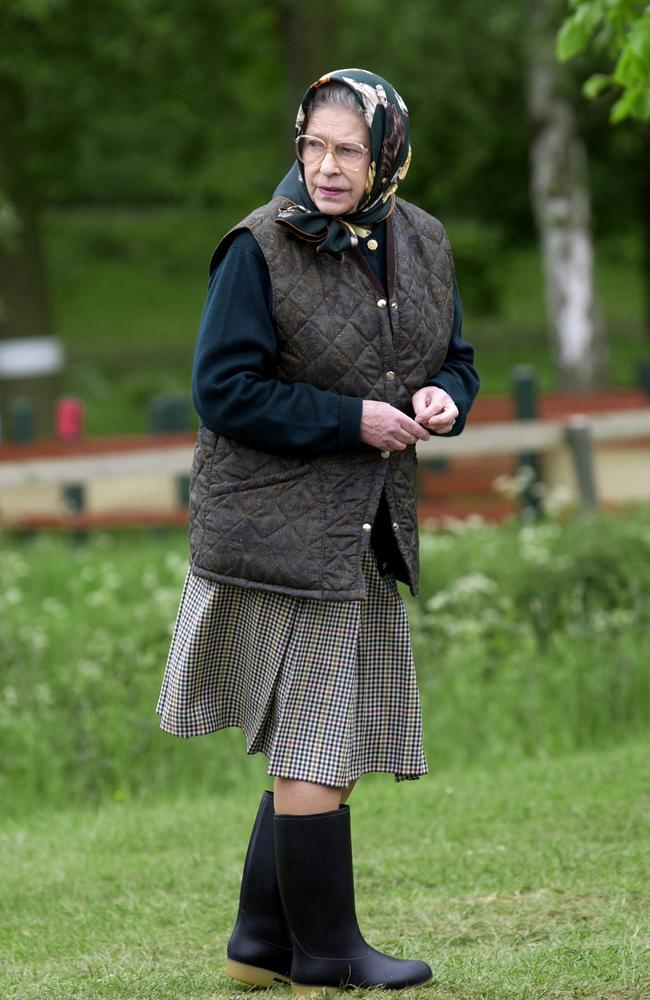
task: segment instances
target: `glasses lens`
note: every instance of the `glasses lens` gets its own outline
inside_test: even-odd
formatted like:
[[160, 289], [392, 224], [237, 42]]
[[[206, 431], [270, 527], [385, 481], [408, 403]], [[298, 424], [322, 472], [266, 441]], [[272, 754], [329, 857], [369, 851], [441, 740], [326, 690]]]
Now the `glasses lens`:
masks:
[[[317, 137], [305, 134], [298, 137], [296, 144], [298, 158], [305, 164], [319, 163], [326, 155], [329, 146], [323, 140]], [[365, 147], [359, 143], [349, 142], [351, 143], [338, 143], [329, 147], [340, 166], [344, 168], [358, 169], [362, 162], [366, 152]]]
[[324, 158], [327, 148], [325, 143], [320, 138], [303, 135], [298, 138], [297, 145], [297, 150], [300, 160], [305, 163], [311, 163], [316, 162]]
[[336, 159], [342, 166], [349, 167], [358, 167], [363, 159], [365, 151], [363, 145], [354, 143], [338, 143], [334, 148], [334, 155]]

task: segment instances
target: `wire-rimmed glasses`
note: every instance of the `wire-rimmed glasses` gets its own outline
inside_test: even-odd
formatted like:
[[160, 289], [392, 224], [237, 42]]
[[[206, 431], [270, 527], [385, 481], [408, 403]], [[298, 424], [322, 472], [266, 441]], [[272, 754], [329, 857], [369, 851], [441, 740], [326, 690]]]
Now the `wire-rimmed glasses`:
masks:
[[366, 154], [370, 149], [364, 145], [353, 141], [337, 142], [326, 142], [321, 138], [307, 134], [302, 134], [295, 139], [296, 153], [299, 160], [307, 165], [315, 165], [320, 163], [325, 157], [327, 153], [331, 152], [335, 160], [342, 169], [350, 171], [358, 171], [361, 167]]

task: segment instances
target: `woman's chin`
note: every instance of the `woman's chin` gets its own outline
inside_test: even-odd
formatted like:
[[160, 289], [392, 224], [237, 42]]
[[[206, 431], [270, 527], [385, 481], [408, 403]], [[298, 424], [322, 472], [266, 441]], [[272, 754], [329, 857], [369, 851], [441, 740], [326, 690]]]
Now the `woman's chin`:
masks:
[[320, 213], [327, 215], [338, 216], [348, 213], [355, 207], [349, 204], [349, 199], [341, 198], [329, 198], [316, 193], [312, 196], [312, 200]]

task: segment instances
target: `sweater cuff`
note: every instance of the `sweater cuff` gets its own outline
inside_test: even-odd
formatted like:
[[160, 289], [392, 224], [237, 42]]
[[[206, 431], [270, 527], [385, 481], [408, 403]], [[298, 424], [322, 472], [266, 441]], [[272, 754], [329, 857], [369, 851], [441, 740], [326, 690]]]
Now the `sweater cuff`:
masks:
[[357, 397], [341, 396], [339, 420], [339, 449], [344, 450], [350, 450], [358, 447], [360, 442], [360, 429], [363, 400]]
[[444, 377], [444, 373], [439, 373], [436, 377], [427, 381], [425, 385], [432, 386], [440, 388], [448, 394], [453, 400], [459, 411], [459, 415], [456, 420], [452, 429], [448, 432], [437, 434], [434, 436], [454, 437], [459, 435], [464, 429], [468, 413], [467, 410], [466, 401], [459, 399], [456, 390], [458, 387], [458, 381], [451, 376], [448, 382]]
[[464, 400], [459, 399], [459, 391], [458, 378], [451, 373], [447, 373], [440, 371], [432, 378], [425, 380], [424, 385], [440, 388], [450, 396], [460, 411], [465, 410]]

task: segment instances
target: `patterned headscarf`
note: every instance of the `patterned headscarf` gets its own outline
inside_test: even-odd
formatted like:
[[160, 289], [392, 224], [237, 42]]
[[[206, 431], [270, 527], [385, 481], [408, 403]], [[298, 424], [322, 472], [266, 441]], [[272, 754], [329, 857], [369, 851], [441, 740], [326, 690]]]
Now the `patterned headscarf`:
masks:
[[407, 173], [411, 158], [408, 111], [404, 101], [389, 83], [381, 77], [362, 69], [344, 69], [325, 74], [308, 89], [300, 105], [296, 122], [296, 136], [301, 134], [304, 121], [316, 91], [330, 82], [342, 83], [351, 90], [362, 109], [370, 133], [371, 161], [364, 195], [352, 211], [337, 217], [320, 212], [309, 196], [304, 178], [303, 164], [297, 160], [274, 193], [289, 198], [294, 204], [280, 213], [276, 222], [289, 228], [297, 237], [316, 244], [316, 251], [341, 259], [343, 252], [358, 244], [358, 235], [367, 236], [372, 225], [388, 217], [394, 209], [395, 192]]

